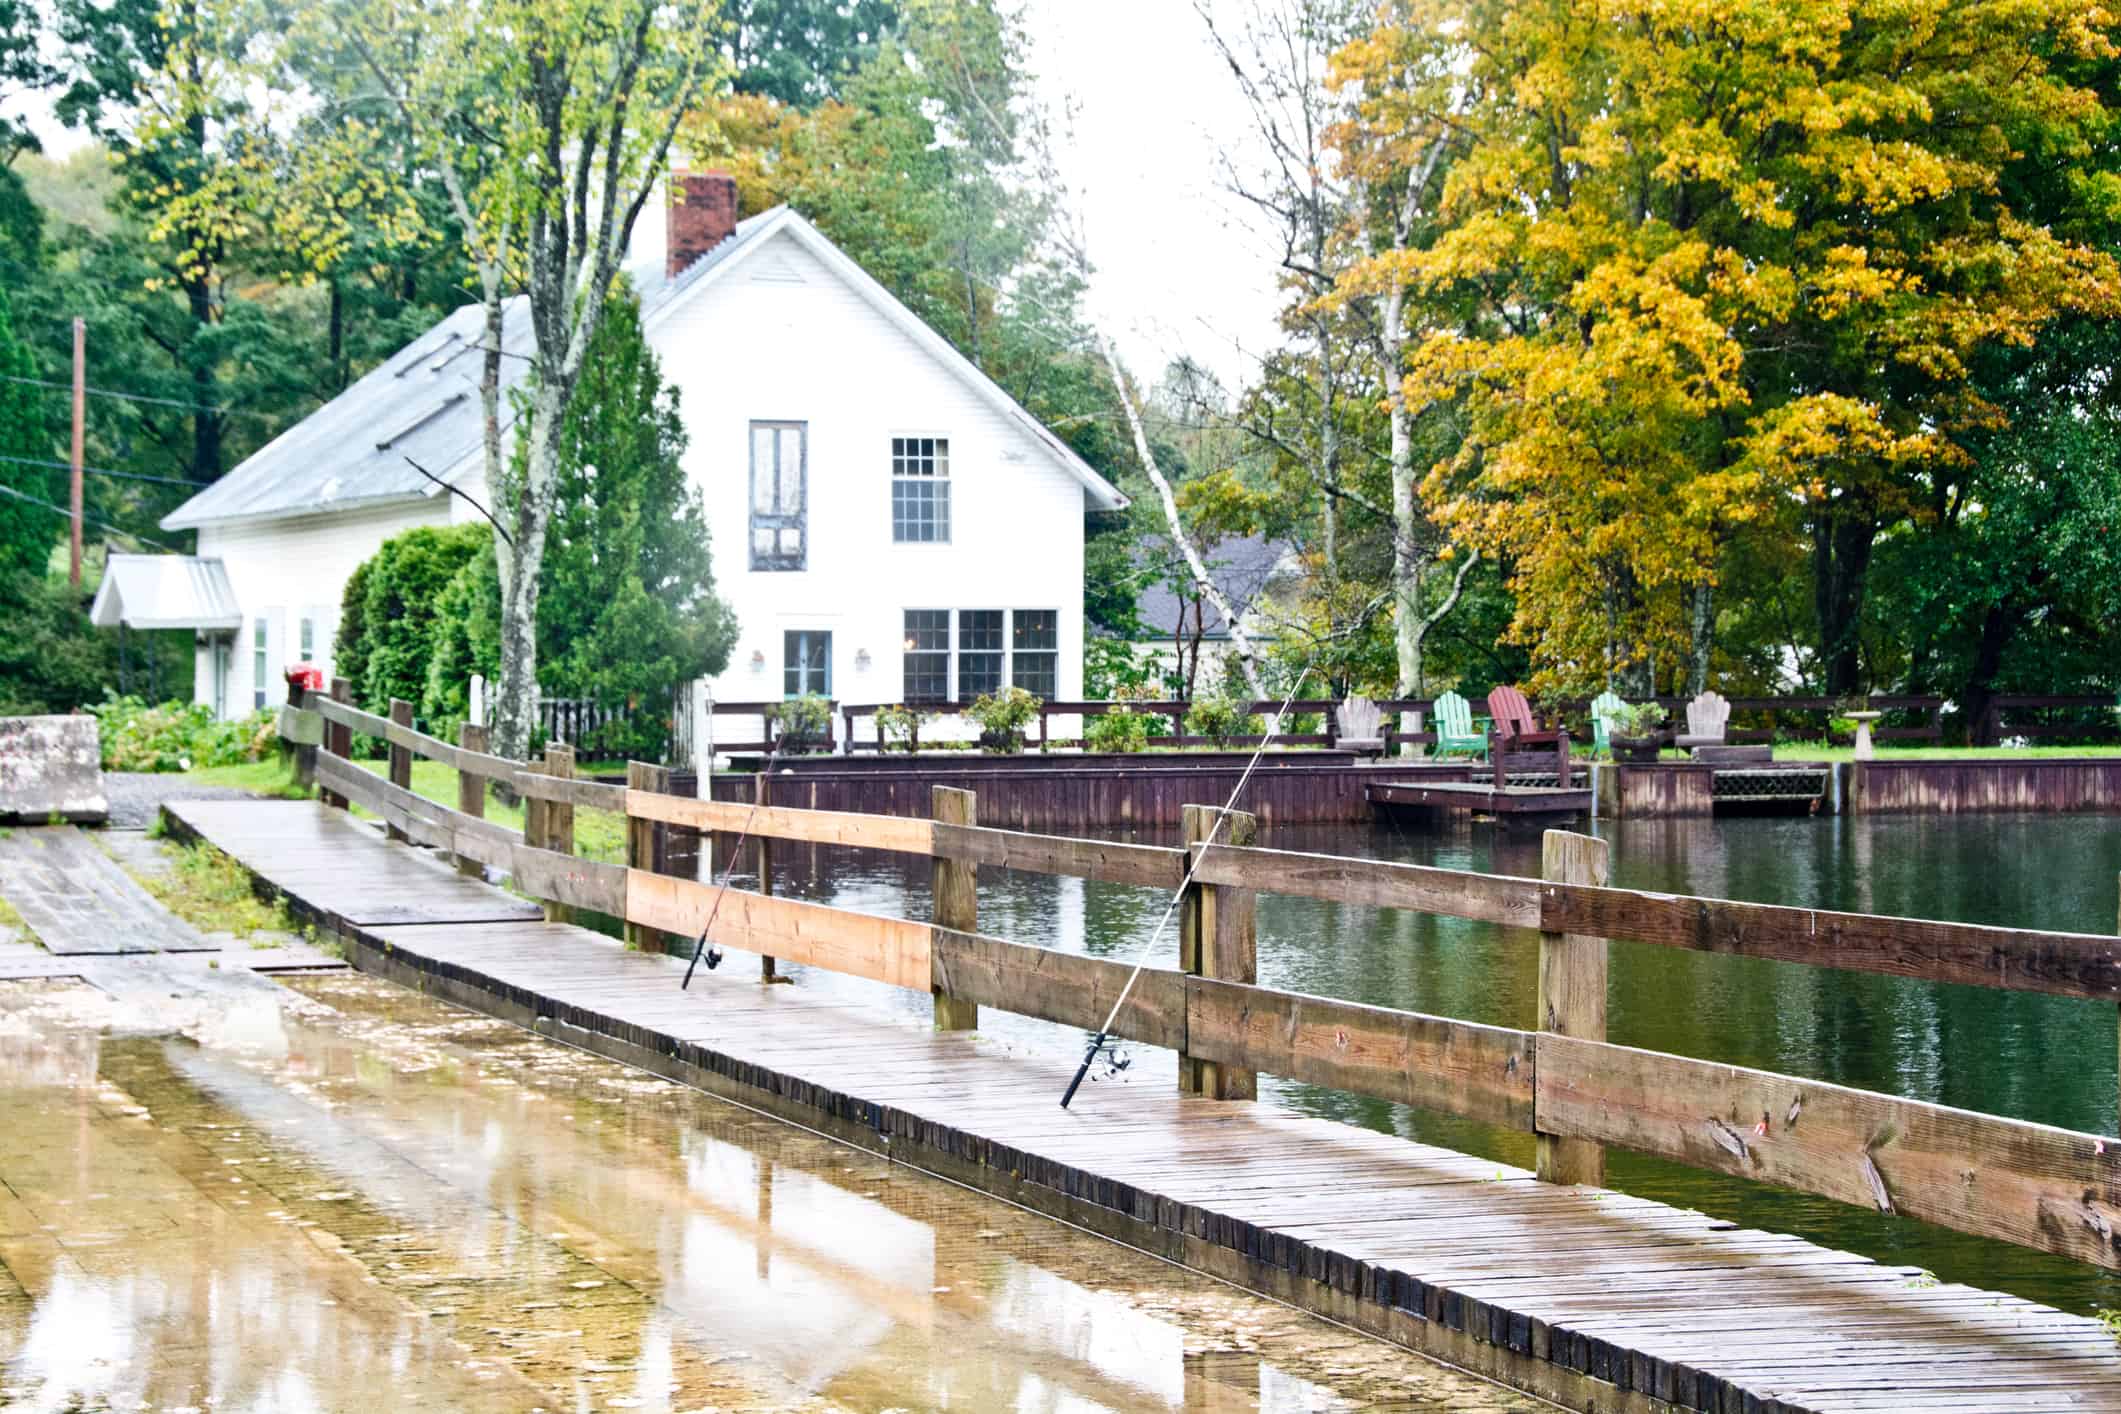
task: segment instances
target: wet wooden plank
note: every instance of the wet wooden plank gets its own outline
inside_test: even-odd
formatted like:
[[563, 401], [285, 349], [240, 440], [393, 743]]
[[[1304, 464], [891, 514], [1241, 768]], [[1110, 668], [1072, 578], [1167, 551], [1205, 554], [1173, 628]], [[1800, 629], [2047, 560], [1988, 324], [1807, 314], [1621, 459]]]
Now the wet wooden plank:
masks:
[[1542, 1132], [1608, 1142], [1687, 1163], [2003, 1240], [2110, 1268], [2121, 1267], [2121, 1141], [1753, 1070], [1544, 1033], [1538, 1041], [1537, 1122]]
[[1196, 873], [1198, 881], [1376, 907], [1404, 908], [1533, 929], [1541, 928], [1540, 881], [1517, 877], [1278, 850], [1217, 845], [1205, 848]]
[[1609, 888], [1550, 884], [1539, 886], [1539, 926], [1545, 930], [1964, 984], [2105, 1000], [2121, 1000], [2121, 937], [2052, 932], [1836, 912]]
[[214, 950], [219, 946], [164, 909], [88, 836], [71, 825], [16, 827], [0, 832], [0, 895], [13, 905], [31, 931], [52, 954], [71, 955]]
[[757, 836], [925, 855], [933, 854], [935, 824], [927, 819], [812, 810], [708, 800], [631, 790], [625, 793], [627, 814], [704, 831], [738, 832], [746, 830]]
[[625, 920], [693, 939], [714, 915], [711, 941], [744, 950], [927, 992], [931, 989], [930, 925], [838, 909], [735, 889], [723, 891], [689, 880], [628, 869]]
[[1185, 978], [1187, 1052], [1202, 1059], [1256, 1069], [1302, 1081], [1525, 1130], [1533, 1128], [1534, 1036], [1530, 1033], [1197, 977]]
[[[1102, 1026], [1133, 969], [1126, 964], [937, 928], [932, 941], [933, 985], [978, 1003], [1092, 1032]], [[1114, 1032], [1121, 1037], [1180, 1050], [1186, 1045], [1186, 1006], [1182, 975], [1167, 969], [1145, 968], [1116, 1019]]]
[[1008, 830], [937, 823], [933, 832], [933, 851], [940, 856], [1024, 871], [1176, 890], [1183, 881], [1187, 857], [1185, 851], [1176, 848], [1026, 833]]

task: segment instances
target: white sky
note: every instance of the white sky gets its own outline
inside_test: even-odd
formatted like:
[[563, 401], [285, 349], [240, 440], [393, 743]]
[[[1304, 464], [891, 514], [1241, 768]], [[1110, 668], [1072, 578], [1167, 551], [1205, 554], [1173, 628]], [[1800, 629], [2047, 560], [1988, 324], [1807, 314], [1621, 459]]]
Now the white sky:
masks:
[[[1250, 222], [1250, 214], [1222, 186], [1225, 150], [1246, 170], [1257, 147], [1233, 79], [1214, 53], [1191, 0], [1024, 0], [1023, 20], [1040, 99], [1051, 112], [1072, 111], [1072, 123], [1056, 136], [1059, 174], [1080, 201], [1095, 266], [1088, 312], [1110, 331], [1134, 374], [1152, 382], [1172, 358], [1184, 354], [1214, 371], [1233, 393], [1243, 387], [1276, 336], [1276, 253]], [[47, 100], [8, 104], [29, 113], [50, 155], [62, 156], [80, 146], [82, 137], [50, 120]], [[1235, 13], [1244, 0], [1214, 0], [1219, 13]]]
[[[1133, 373], [1152, 381], [1170, 359], [1184, 353], [1215, 372], [1233, 392], [1243, 387], [1275, 338], [1277, 252], [1251, 223], [1250, 213], [1223, 187], [1226, 150], [1244, 171], [1257, 166], [1257, 143], [1234, 79], [1215, 53], [1191, 0], [1027, 0], [1024, 18], [1041, 97], [1051, 109], [1073, 109], [1072, 131], [1057, 138], [1062, 180], [1080, 196], [1095, 271], [1089, 313], [1112, 333]], [[1233, 0], [1217, 0], [1218, 15], [1238, 10]]]

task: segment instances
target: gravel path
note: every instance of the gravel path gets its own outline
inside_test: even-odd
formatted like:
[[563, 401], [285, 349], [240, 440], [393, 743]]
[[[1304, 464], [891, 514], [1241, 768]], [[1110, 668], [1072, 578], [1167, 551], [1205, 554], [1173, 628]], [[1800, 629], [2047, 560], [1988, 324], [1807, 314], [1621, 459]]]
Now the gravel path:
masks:
[[175, 774], [105, 772], [103, 776], [104, 789], [109, 803], [108, 827], [115, 829], [145, 829], [151, 823], [160, 804], [167, 800], [238, 800], [255, 798], [252, 793], [235, 787], [191, 784]]

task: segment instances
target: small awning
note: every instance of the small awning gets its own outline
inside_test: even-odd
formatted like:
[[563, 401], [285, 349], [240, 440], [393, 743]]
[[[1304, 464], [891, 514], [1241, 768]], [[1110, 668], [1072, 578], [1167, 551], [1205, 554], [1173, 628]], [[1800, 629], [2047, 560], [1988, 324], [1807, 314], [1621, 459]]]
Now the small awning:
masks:
[[100, 628], [124, 627], [135, 630], [237, 630], [244, 620], [221, 559], [163, 554], [112, 553], [108, 556], [106, 571], [91, 607], [91, 623]]

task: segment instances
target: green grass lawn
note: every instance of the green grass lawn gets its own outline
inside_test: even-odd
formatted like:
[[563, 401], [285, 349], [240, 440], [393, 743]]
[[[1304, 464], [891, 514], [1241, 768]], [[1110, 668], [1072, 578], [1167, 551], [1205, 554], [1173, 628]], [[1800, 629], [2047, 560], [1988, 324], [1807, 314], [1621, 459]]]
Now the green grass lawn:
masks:
[[[1984, 747], [1900, 747], [1880, 742], [1874, 749], [1875, 758], [1882, 761], [1903, 760], [2009, 760], [2035, 758], [2098, 757], [2121, 756], [2121, 745], [2035, 746], [2019, 748]], [[1825, 761], [1853, 760], [1853, 747], [1815, 743], [1779, 743], [1774, 750], [1775, 759]]]
[[[202, 768], [182, 774], [185, 781], [205, 785], [236, 787], [269, 797], [306, 799], [312, 793], [295, 785], [288, 771], [277, 758], [235, 766]], [[626, 847], [625, 817], [616, 813], [577, 807], [575, 811], [575, 853], [585, 858], [624, 863]], [[412, 771], [412, 790], [424, 798], [455, 808], [458, 800], [458, 773], [442, 763], [415, 758]], [[522, 830], [524, 812], [521, 804], [509, 805], [495, 799], [489, 789], [485, 812], [486, 819], [514, 830]], [[356, 763], [380, 775], [387, 771], [387, 762], [376, 760]]]

